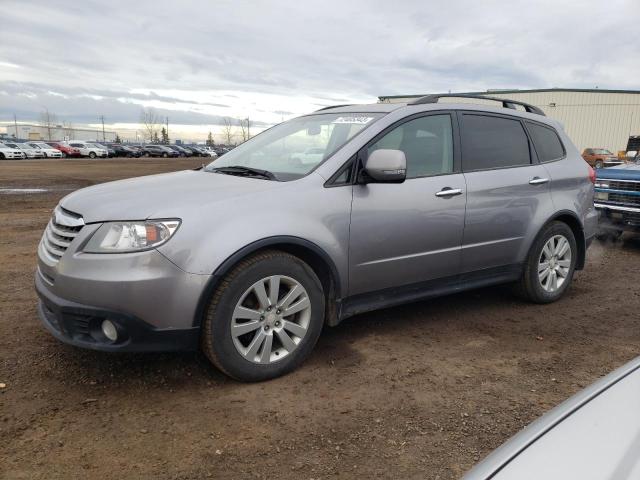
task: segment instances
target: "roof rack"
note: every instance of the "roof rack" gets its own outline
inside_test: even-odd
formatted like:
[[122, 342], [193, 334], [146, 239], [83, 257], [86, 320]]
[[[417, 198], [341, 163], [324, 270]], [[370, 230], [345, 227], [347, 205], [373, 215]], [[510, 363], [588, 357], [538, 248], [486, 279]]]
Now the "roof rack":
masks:
[[487, 96], [468, 94], [434, 94], [421, 97], [408, 103], [408, 105], [417, 105], [438, 103], [439, 98], [466, 98], [487, 100], [500, 102], [504, 108], [516, 109], [516, 105], [523, 106], [526, 112], [527, 112], [545, 116], [545, 113], [539, 108], [527, 103], [513, 100]]
[[334, 108], [351, 106], [354, 104], [343, 104], [341, 105], [333, 105], [324, 107], [317, 110], [315, 111], [317, 112], [325, 110]]

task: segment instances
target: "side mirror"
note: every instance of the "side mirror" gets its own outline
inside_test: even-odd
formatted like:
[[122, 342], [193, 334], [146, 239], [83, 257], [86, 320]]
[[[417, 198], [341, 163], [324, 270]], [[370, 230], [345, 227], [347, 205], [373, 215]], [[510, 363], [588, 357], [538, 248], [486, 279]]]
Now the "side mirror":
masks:
[[406, 177], [406, 158], [404, 152], [400, 150], [388, 149], [380, 149], [372, 152], [367, 159], [364, 171], [373, 182], [386, 183], [401, 183], [405, 181]]

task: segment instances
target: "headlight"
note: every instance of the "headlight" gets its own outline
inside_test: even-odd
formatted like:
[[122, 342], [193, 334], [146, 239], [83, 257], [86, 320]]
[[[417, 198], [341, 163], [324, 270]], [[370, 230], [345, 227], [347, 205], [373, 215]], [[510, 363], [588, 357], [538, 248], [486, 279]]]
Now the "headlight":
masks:
[[89, 253], [119, 253], [132, 252], [150, 249], [158, 246], [168, 241], [178, 228], [180, 224], [180, 219], [172, 219], [168, 220], [151, 220], [143, 222], [106, 222], [98, 228], [82, 251]]

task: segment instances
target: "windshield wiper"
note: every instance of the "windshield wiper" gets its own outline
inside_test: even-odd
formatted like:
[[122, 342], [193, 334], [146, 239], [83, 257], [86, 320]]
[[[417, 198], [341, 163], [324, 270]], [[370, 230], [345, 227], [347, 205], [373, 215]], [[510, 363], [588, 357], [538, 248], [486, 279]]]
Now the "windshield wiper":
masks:
[[211, 169], [212, 172], [214, 172], [232, 175], [245, 176], [259, 177], [277, 181], [277, 177], [271, 172], [267, 170], [257, 169], [255, 168], [237, 165], [232, 165], [234, 166], [216, 167]]

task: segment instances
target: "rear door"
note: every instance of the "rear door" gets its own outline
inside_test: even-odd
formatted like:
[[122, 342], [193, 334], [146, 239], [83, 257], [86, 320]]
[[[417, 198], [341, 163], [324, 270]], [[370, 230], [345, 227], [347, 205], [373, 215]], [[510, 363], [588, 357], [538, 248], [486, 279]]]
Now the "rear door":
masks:
[[466, 190], [463, 176], [460, 172], [457, 136], [457, 123], [452, 112], [440, 112], [407, 118], [383, 132], [359, 153], [365, 158], [374, 150], [382, 148], [403, 150], [407, 160], [407, 178], [403, 184], [378, 184], [354, 185], [353, 194], [349, 257], [350, 271], [349, 291], [351, 295], [424, 282], [429, 280], [458, 275], [460, 267], [460, 252], [464, 222]]
[[538, 163], [532, 144], [520, 119], [506, 115], [472, 112], [459, 112], [461, 139], [462, 167], [467, 185], [467, 203], [462, 251], [462, 274], [485, 270], [487, 274], [500, 267], [515, 267], [523, 262], [530, 242], [553, 211], [549, 185], [550, 179], [544, 167]]

